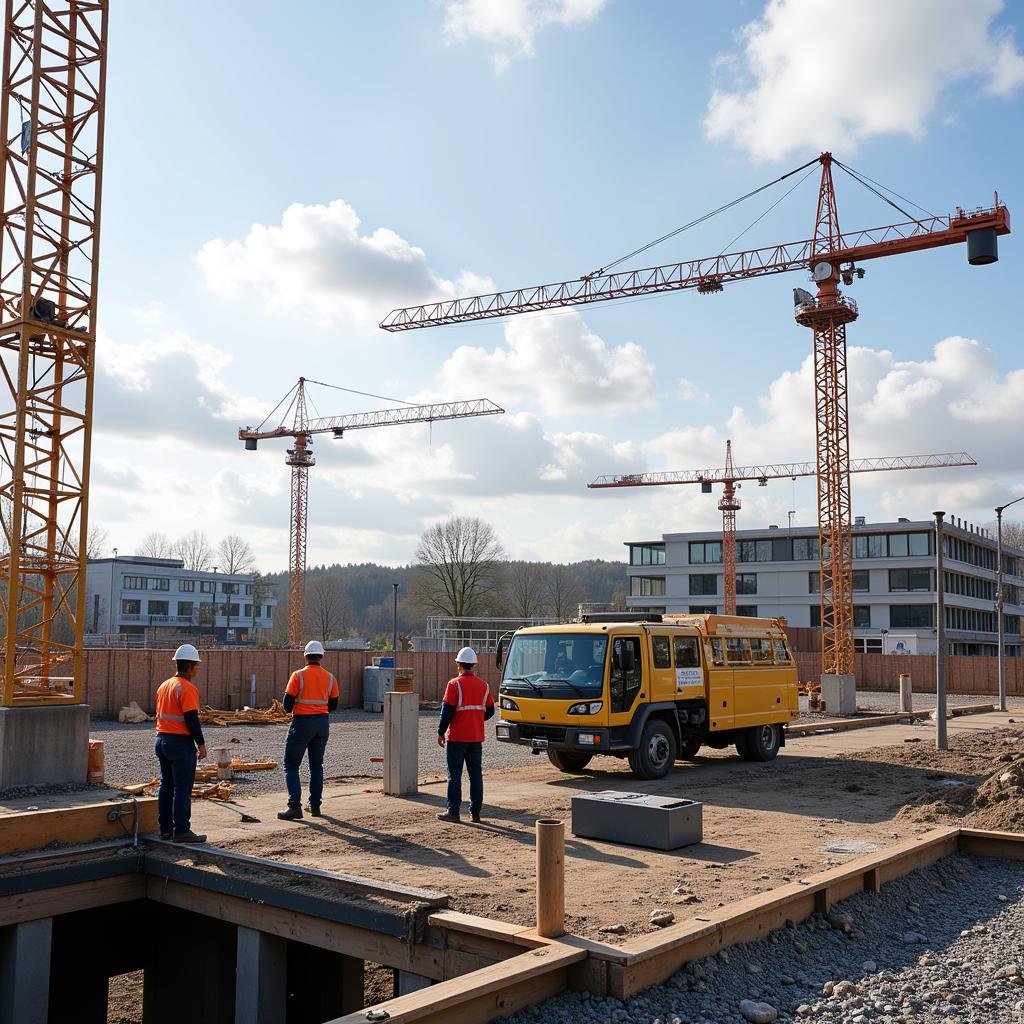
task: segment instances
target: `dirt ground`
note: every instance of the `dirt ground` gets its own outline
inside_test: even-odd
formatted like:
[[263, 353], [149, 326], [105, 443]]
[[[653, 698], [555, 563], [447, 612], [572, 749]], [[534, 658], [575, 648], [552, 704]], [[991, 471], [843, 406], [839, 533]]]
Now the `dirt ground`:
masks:
[[[193, 820], [218, 845], [250, 854], [447, 892], [455, 909], [527, 925], [533, 917], [534, 823], [538, 817], [557, 817], [566, 821], [566, 925], [575, 933], [596, 938], [611, 927], [630, 935], [648, 931], [651, 911], [669, 908], [680, 921], [739, 898], [771, 888], [927, 830], [942, 822], [975, 822], [981, 827], [1024, 827], [1024, 798], [976, 807], [968, 794], [1004, 764], [994, 761], [1002, 753], [1017, 761], [1024, 753], [1024, 730], [1009, 723], [1011, 715], [988, 713], [949, 721], [951, 751], [934, 750], [934, 724], [894, 726], [792, 739], [780, 757], [768, 765], [745, 763], [728, 751], [712, 751], [657, 782], [636, 781], [621, 762], [606, 758], [581, 776], [562, 775], [541, 758], [524, 767], [485, 772], [485, 822], [442, 826], [434, 817], [444, 806], [444, 780], [437, 776], [422, 780], [419, 795], [405, 800], [381, 796], [378, 783], [365, 780], [329, 780], [324, 796], [324, 818], [284, 824], [276, 820], [282, 797], [263, 796], [244, 801], [245, 810], [261, 819], [258, 825], [241, 824], [229, 808], [198, 804]], [[704, 842], [667, 853], [571, 836], [571, 796], [608, 789], [644, 792], [698, 800], [704, 803]]]

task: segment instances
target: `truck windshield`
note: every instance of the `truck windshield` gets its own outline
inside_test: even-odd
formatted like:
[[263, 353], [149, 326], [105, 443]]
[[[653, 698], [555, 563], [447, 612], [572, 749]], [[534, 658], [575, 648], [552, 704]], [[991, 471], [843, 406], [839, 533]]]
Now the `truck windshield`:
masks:
[[515, 636], [512, 640], [505, 665], [501, 687], [503, 693], [559, 699], [570, 699], [576, 696], [599, 696], [603, 687], [607, 646], [607, 635], [567, 634], [528, 634]]

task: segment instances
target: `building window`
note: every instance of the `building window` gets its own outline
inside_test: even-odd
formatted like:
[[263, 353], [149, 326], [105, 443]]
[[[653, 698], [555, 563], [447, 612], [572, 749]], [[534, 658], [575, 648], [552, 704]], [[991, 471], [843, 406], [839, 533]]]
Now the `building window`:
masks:
[[752, 595], [757, 593], [757, 574], [753, 573], [747, 574], [738, 574], [736, 578], [736, 594]]
[[862, 606], [854, 605], [853, 612], [853, 624], [855, 628], [870, 628], [871, 624], [870, 606]]
[[244, 606], [244, 613], [243, 613], [246, 618], [251, 618], [252, 616], [253, 606], [250, 604]]
[[214, 593], [214, 581], [204, 580], [200, 582], [200, 592], [210, 594]]
[[634, 576], [630, 578], [631, 588], [630, 592], [631, 596], [664, 596], [666, 592], [666, 577], [650, 577]]
[[663, 565], [666, 561], [665, 544], [651, 544], [649, 545], [630, 545], [630, 561], [632, 565]]
[[229, 604], [227, 607], [227, 615], [237, 617], [240, 615], [240, 606], [237, 604]]
[[816, 536], [807, 538], [794, 538], [793, 543], [793, 560], [815, 560], [819, 559], [819, 540]]
[[717, 574], [691, 574], [689, 577], [689, 595], [695, 596], [717, 595]]
[[125, 576], [124, 579], [123, 589], [132, 590], [143, 590], [147, 589], [147, 580], [145, 577], [131, 576]]
[[246, 584], [244, 590], [245, 595], [248, 596], [252, 595], [253, 589], [251, 584]]
[[742, 605], [737, 607], [736, 614], [740, 616], [757, 617], [757, 606], [749, 605]]
[[890, 628], [928, 628], [934, 626], [934, 605], [928, 604], [924, 605], [890, 605]]
[[694, 564], [720, 564], [722, 560], [722, 541], [708, 541], [706, 542], [690, 542], [689, 547], [689, 563]]
[[156, 591], [169, 591], [170, 587], [170, 579], [166, 577], [159, 578], [149, 578], [149, 589]]
[[691, 605], [689, 608], [689, 614], [716, 614], [718, 610], [716, 606], [702, 605]]
[[195, 580], [187, 579], [180, 579], [178, 582], [178, 586], [179, 592], [194, 592], [195, 588]]
[[121, 613], [125, 615], [137, 615], [141, 614], [141, 601], [137, 599], [122, 599], [121, 604]]
[[923, 569], [901, 569], [889, 571], [889, 589], [893, 592], [928, 592], [934, 590], [934, 582], [933, 569], [921, 568]]
[[813, 628], [820, 628], [821, 624], [821, 610], [819, 605], [812, 605], [810, 608], [810, 626]]
[[[853, 570], [852, 575], [853, 592], [868, 592], [870, 589], [870, 574], [869, 570]], [[808, 574], [809, 582], [809, 593], [820, 593], [820, 571], [813, 571]]]
[[745, 540], [737, 542], [737, 561], [742, 563], [757, 562], [767, 562], [773, 560], [773, 551], [772, 540]]
[[861, 653], [883, 653], [883, 646], [881, 638], [874, 638], [869, 637], [865, 638], [854, 638], [854, 651]]
[[167, 616], [169, 604], [167, 600], [150, 600], [148, 603], [148, 614], [152, 616], [156, 615], [161, 616]]
[[222, 593], [230, 595], [238, 594], [238, 584], [233, 582], [222, 582]]
[[932, 535], [929, 533], [913, 533], [909, 535], [909, 552], [911, 556], [926, 556], [933, 553], [931, 541]]
[[180, 616], [192, 616], [194, 607], [194, 602], [190, 601], [179, 601], [177, 607], [177, 614]]

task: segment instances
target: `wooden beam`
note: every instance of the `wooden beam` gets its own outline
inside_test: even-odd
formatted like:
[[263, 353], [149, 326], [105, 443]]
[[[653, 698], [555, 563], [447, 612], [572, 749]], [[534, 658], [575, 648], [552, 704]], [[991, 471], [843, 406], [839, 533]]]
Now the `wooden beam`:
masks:
[[959, 852], [973, 855], [1018, 860], [1024, 859], [1024, 834], [963, 828], [961, 828], [959, 839]]
[[[512, 959], [383, 1003], [372, 1008], [387, 1011], [389, 1024], [410, 1024], [415, 1021], [427, 1024], [483, 1024], [496, 1018], [507, 1016], [564, 990], [566, 986], [566, 971], [572, 965], [586, 959], [587, 951], [556, 943], [524, 952]], [[334, 1020], [330, 1024], [366, 1024], [367, 1013], [365, 1009]]]
[[[901, 712], [856, 718], [806, 722], [786, 727], [786, 736], [794, 738], [824, 732], [841, 732], [928, 719], [932, 713], [930, 709], [908, 712]], [[950, 716], [959, 716], [991, 712], [997, 709], [993, 703], [981, 705], [964, 705], [948, 708]]]
[[82, 910], [146, 898], [146, 880], [142, 874], [125, 874], [114, 877], [43, 889], [33, 892], [0, 897], [0, 927]]
[[[16, 851], [40, 849], [57, 840], [74, 844], [130, 837], [134, 830], [134, 815], [138, 810], [140, 834], [157, 831], [157, 802], [155, 798], [140, 798], [134, 802], [130, 799], [46, 810], [14, 812], [0, 815], [0, 855], [9, 854]], [[122, 816], [112, 821], [108, 821], [108, 814], [115, 810], [122, 812]]]

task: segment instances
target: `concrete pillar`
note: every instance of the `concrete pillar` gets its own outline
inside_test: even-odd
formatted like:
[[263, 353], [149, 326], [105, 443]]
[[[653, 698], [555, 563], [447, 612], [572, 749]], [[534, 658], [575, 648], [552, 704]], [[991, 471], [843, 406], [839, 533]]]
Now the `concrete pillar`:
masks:
[[431, 979], [413, 974], [409, 972], [396, 969], [395, 996], [404, 996], [429, 987], [432, 983]]
[[825, 702], [827, 713], [831, 715], [844, 716], [851, 716], [857, 713], [856, 682], [854, 674], [822, 674], [820, 679], [821, 689], [821, 698]]
[[30, 1022], [46, 1022], [49, 1018], [49, 994], [51, 961], [52, 917], [13, 925], [0, 931], [0, 1024], [26, 1024]]
[[899, 686], [899, 712], [912, 713], [912, 680], [910, 674], [900, 674], [898, 678]]
[[287, 1002], [287, 940], [248, 928], [239, 926], [237, 930], [235, 1024], [277, 1024], [285, 1019]]
[[89, 706], [84, 704], [0, 708], [0, 790], [14, 786], [48, 784], [85, 783], [88, 774]]
[[417, 693], [385, 692], [384, 709], [384, 793], [388, 795], [404, 796], [418, 792], [419, 699]]

